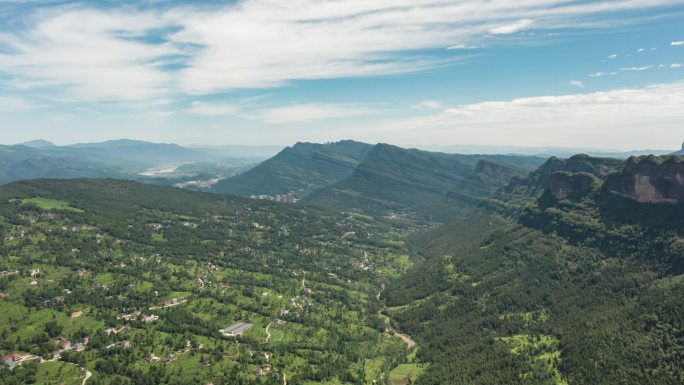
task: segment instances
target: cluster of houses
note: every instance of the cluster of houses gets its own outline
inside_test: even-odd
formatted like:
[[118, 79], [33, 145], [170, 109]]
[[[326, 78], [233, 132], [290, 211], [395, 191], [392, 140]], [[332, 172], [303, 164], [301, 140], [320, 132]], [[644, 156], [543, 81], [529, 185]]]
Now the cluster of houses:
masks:
[[140, 320], [146, 323], [156, 322], [159, 318], [159, 316], [151, 314], [152, 315], [144, 315], [138, 310], [128, 314], [121, 314], [117, 316], [117, 320], [123, 320], [127, 321], [136, 320]]
[[300, 200], [296, 198], [294, 193], [291, 192], [286, 194], [278, 194], [274, 196], [262, 194], [260, 195], [251, 195], [250, 197], [251, 199], [268, 200], [274, 201], [282, 203], [296, 203]]
[[89, 343], [91, 337], [87, 336], [82, 340], [84, 341], [73, 344], [69, 339], [63, 338], [58, 338], [58, 344], [59, 348], [63, 351], [68, 350], [72, 350], [78, 352], [84, 350], [86, 345]]
[[[156, 306], [150, 307], [150, 310], [155, 310], [153, 309], [168, 307], [172, 307], [183, 304], [183, 303], [187, 302], [187, 298], [172, 298], [174, 299], [167, 300], [163, 302], [161, 306]], [[158, 296], [158, 292], [156, 292], [157, 294]]]

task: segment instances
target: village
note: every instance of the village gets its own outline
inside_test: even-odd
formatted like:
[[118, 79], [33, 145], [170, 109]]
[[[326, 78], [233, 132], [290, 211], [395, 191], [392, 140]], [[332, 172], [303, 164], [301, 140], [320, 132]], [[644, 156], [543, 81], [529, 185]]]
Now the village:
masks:
[[[357, 234], [366, 234], [371, 226], [351, 215], [327, 218], [322, 232], [302, 236], [302, 226], [311, 219], [282, 214], [279, 207], [243, 205], [221, 214], [195, 216], [146, 211], [141, 222], [122, 221], [116, 228], [104, 228], [80, 218], [81, 212], [42, 211], [16, 204], [16, 222], [4, 231], [7, 250], [20, 257], [0, 266], [0, 334], [0, 352], [5, 370], [18, 374], [36, 363], [37, 376], [63, 367], [64, 376], [72, 375], [80, 381], [110, 373], [145, 376], [147, 371], [133, 373], [118, 363], [124, 360], [185, 379], [197, 375], [206, 383], [219, 383], [225, 375], [256, 379], [269, 378], [284, 384], [288, 379], [309, 375], [301, 371], [301, 361], [318, 360], [305, 350], [289, 352], [287, 346], [318, 345], [341, 359], [337, 346], [328, 346], [326, 334], [349, 323], [373, 323], [364, 304], [373, 270], [400, 271], [401, 265], [393, 265], [392, 249], [374, 244], [357, 243]], [[364, 344], [392, 345], [380, 333], [373, 339], [366, 336]], [[322, 319], [341, 319], [341, 325], [322, 323]], [[341, 370], [351, 363], [344, 363], [326, 370]], [[381, 376], [381, 366], [367, 376]], [[50, 246], [64, 240], [68, 243], [59, 248]]]

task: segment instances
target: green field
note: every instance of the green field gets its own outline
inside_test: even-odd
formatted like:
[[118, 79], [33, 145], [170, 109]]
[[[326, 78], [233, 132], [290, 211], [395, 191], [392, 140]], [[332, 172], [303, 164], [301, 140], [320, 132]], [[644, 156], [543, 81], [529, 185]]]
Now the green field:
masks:
[[402, 385], [411, 384], [415, 382], [416, 380], [426, 368], [426, 366], [422, 364], [401, 364], [392, 370], [389, 374], [389, 380], [391, 385]]
[[44, 362], [38, 365], [37, 380], [34, 384], [39, 385], [81, 385], [83, 378], [81, 378], [78, 366], [61, 362]]
[[30, 205], [34, 205], [42, 209], [47, 210], [64, 210], [78, 212], [83, 212], [83, 210], [72, 206], [68, 202], [61, 200], [52, 199], [40, 197], [29, 198], [21, 199], [21, 204]]

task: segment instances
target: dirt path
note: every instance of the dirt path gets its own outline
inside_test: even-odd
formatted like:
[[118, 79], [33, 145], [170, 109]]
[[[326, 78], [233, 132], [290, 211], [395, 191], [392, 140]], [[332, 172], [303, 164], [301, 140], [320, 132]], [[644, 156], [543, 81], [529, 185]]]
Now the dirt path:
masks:
[[85, 385], [87, 380], [92, 376], [92, 373], [88, 370], [87, 370], [84, 378], [81, 385]]
[[267, 325], [266, 330], [266, 332], [267, 336], [264, 342], [262, 343], [266, 344], [268, 343], [270, 338], [271, 338], [271, 333], [269, 331], [270, 326], [274, 323], [272, 322], [271, 322]]
[[[378, 315], [384, 320], [386, 327], [386, 331], [390, 334], [394, 335], [400, 338], [407, 345], [407, 349], [411, 349], [416, 346], [416, 342], [412, 338], [412, 337], [406, 334], [402, 333], [394, 328], [391, 323], [391, 318], [383, 313], [386, 309], [386, 305], [385, 307], [383, 303], [383, 307], [378, 311]], [[381, 290], [378, 293], [376, 297], [379, 302], [380, 300], [381, 294], [384, 289], [384, 283]]]

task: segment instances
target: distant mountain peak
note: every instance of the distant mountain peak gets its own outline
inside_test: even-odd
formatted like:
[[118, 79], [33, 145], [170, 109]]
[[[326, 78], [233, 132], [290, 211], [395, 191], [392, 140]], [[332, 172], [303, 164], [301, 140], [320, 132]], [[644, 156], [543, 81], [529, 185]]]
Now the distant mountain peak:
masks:
[[37, 140], [26, 141], [28, 142], [19, 143], [18, 145], [27, 146], [25, 147], [39, 148], [53, 147], [57, 146], [53, 143], [49, 141], [42, 139], [35, 139]]
[[103, 148], [112, 148], [135, 147], [146, 146], [163, 147], [167, 147], [182, 148], [179, 145], [171, 143], [157, 143], [145, 141], [129, 139], [116, 139], [112, 140], [108, 140], [103, 142], [89, 143], [78, 143], [69, 146], [72, 147], [80, 147]]

